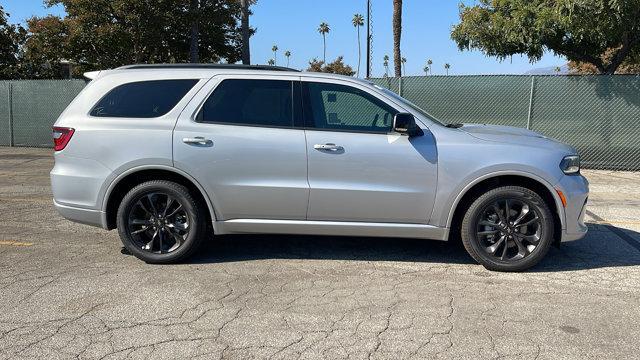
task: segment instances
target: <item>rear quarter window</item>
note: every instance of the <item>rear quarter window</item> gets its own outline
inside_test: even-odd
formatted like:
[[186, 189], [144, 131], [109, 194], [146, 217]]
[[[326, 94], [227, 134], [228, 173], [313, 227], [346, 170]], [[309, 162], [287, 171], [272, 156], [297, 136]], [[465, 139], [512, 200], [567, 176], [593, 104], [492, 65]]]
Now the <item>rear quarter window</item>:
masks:
[[111, 90], [96, 103], [90, 112], [90, 116], [99, 117], [138, 118], [153, 118], [163, 116], [176, 106], [176, 105], [193, 87], [200, 80], [194, 79], [176, 79], [174, 80], [158, 80], [134, 82], [120, 85]]

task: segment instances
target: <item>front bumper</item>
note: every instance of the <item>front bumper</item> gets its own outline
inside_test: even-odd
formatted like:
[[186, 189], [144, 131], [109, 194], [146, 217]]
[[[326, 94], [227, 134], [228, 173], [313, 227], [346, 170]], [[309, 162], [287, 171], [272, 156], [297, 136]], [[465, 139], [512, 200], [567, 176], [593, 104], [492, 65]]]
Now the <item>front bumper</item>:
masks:
[[589, 184], [586, 178], [581, 175], [567, 175], [562, 178], [555, 188], [561, 191], [565, 196], [567, 203], [564, 209], [564, 225], [562, 231], [561, 241], [566, 242], [578, 240], [584, 237], [588, 230], [584, 220], [589, 192]]

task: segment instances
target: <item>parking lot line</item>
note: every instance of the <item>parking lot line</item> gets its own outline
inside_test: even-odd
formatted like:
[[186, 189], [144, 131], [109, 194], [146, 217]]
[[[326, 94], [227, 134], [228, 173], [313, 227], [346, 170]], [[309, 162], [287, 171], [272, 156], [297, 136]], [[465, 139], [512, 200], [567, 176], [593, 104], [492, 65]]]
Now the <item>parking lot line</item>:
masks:
[[9, 246], [31, 246], [35, 244], [28, 242], [9, 241], [0, 241], [0, 246], [4, 246], [2, 245]]
[[627, 234], [625, 232], [599, 216], [588, 210], [586, 210], [587, 215], [588, 215], [597, 221], [597, 222], [605, 227], [637, 250], [640, 251], [640, 242], [639, 242]]

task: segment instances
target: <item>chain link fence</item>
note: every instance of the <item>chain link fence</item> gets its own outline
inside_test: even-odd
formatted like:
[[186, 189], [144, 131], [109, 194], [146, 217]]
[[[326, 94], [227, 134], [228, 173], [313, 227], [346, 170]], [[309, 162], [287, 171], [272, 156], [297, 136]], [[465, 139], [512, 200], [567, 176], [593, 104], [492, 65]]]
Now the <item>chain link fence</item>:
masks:
[[51, 127], [57, 118], [66, 107], [85, 86], [85, 82], [81, 80], [22, 80], [20, 81], [0, 81], [0, 91], [3, 99], [0, 103], [0, 146], [45, 147], [52, 147]]
[[527, 128], [576, 147], [581, 156], [584, 168], [640, 171], [640, 75], [616, 75], [612, 76], [438, 76], [371, 79], [377, 84], [400, 94], [445, 123], [481, 123], [513, 126]]
[[[640, 171], [640, 76], [438, 76], [370, 79], [377, 84], [399, 93], [445, 123], [486, 123], [528, 128], [572, 145], [579, 150], [585, 168]], [[28, 80], [24, 81], [0, 81], [0, 146], [52, 147], [51, 127], [59, 115], [86, 84], [81, 80]]]

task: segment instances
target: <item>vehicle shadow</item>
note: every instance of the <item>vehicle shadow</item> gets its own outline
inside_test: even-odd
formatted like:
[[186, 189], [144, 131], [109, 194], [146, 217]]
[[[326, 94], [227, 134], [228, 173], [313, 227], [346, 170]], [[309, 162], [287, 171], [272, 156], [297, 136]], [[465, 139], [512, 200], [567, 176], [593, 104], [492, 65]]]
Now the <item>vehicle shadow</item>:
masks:
[[[216, 237], [206, 244], [198, 254], [189, 263], [219, 263], [271, 259], [345, 260], [362, 261], [386, 261], [455, 264], [475, 264], [459, 242], [444, 242], [415, 239], [389, 238], [341, 237], [291, 235], [227, 235]], [[545, 272], [572, 271], [607, 267], [630, 266], [640, 265], [640, 251], [631, 246], [604, 225], [589, 224], [590, 232], [584, 239], [562, 244], [560, 248], [553, 247], [543, 261], [530, 271], [536, 272]], [[628, 230], [624, 230], [631, 238], [640, 239], [640, 234]]]

